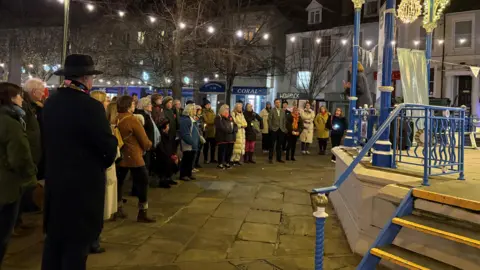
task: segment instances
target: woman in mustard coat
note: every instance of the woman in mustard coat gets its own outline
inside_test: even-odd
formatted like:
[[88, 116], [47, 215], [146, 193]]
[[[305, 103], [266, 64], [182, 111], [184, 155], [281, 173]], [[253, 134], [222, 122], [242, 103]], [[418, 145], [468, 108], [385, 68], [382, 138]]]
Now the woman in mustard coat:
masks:
[[319, 147], [319, 155], [325, 155], [327, 144], [329, 137], [329, 130], [327, 125], [328, 119], [329, 121], [330, 114], [324, 106], [320, 107], [320, 111], [315, 118], [314, 122], [315, 124], [317, 134], [317, 138]]

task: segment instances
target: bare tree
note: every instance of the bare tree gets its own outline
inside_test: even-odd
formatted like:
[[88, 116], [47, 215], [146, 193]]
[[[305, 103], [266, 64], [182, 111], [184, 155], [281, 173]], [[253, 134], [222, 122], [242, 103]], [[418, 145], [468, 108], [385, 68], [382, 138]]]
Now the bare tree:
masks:
[[337, 74], [344, 69], [344, 65], [347, 55], [351, 55], [351, 46], [347, 46], [351, 41], [351, 33], [342, 33], [337, 29], [307, 32], [296, 35], [291, 35], [287, 41], [286, 71], [289, 81], [290, 86], [297, 90], [298, 92], [307, 94], [310, 101], [313, 101], [317, 95], [324, 91], [334, 80]]

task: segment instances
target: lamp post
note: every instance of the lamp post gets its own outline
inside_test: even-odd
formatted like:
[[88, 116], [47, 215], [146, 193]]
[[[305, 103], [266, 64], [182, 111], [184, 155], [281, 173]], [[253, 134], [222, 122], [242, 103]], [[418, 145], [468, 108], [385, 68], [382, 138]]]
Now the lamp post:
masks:
[[[64, 0], [64, 18], [63, 39], [63, 43], [61, 59], [61, 65], [64, 65], [67, 54], [69, 44], [69, 16], [70, 4], [70, 0]], [[60, 77], [59, 80], [60, 86], [63, 82], [63, 77]]]
[[360, 22], [362, 6], [365, 2], [365, 0], [352, 0], [355, 9], [354, 20], [354, 36], [352, 52], [352, 75], [350, 88], [349, 103], [349, 127], [344, 141], [344, 145], [350, 147], [356, 146], [357, 142], [357, 138], [355, 138], [355, 132], [354, 127], [355, 123], [354, 114], [354, 110], [356, 107], [356, 102], [358, 98], [356, 96], [357, 81], [358, 65], [358, 54], [359, 44], [360, 26]]
[[[391, 85], [392, 81], [393, 48], [394, 46], [392, 42], [394, 38], [395, 6], [395, 0], [386, 0], [385, 21], [385, 37], [383, 50], [382, 79], [382, 85], [379, 90], [381, 91], [381, 100], [380, 111], [379, 126], [383, 125], [383, 124], [389, 116], [391, 104], [391, 94], [394, 89]], [[389, 138], [390, 129], [388, 127], [380, 137], [379, 140], [375, 143], [374, 148], [372, 162], [374, 166], [385, 167], [392, 167], [392, 159], [393, 155]]]

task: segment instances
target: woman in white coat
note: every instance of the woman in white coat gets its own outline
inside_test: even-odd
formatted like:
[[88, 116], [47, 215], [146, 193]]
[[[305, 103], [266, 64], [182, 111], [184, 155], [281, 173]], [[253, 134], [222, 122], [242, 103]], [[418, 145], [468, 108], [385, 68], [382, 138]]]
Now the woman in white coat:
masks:
[[311, 105], [308, 101], [305, 105], [305, 110], [301, 113], [301, 117], [303, 121], [303, 124], [304, 128], [300, 136], [302, 154], [310, 154], [309, 149], [309, 147], [313, 140], [314, 126], [315, 112], [311, 109]]

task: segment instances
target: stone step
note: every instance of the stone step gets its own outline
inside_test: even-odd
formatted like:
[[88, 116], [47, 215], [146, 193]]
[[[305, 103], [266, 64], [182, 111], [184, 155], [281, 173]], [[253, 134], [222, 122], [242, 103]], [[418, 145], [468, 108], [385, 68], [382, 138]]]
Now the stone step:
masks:
[[447, 223], [440, 223], [438, 219], [433, 218], [424, 216], [416, 216], [413, 215], [400, 218], [394, 218], [392, 222], [405, 228], [411, 229], [432, 235], [440, 237], [463, 244], [471, 246], [480, 249], [480, 226], [471, 230], [451, 225]]
[[474, 181], [447, 181], [449, 182], [437, 183], [431, 186], [417, 188], [413, 189], [413, 196], [417, 198], [435, 202], [437, 203], [444, 204], [480, 213], [480, 185]]
[[375, 248], [371, 249], [371, 254], [396, 265], [412, 270], [452, 270], [459, 269], [422, 255], [402, 248], [394, 245], [388, 245], [390, 246]]

